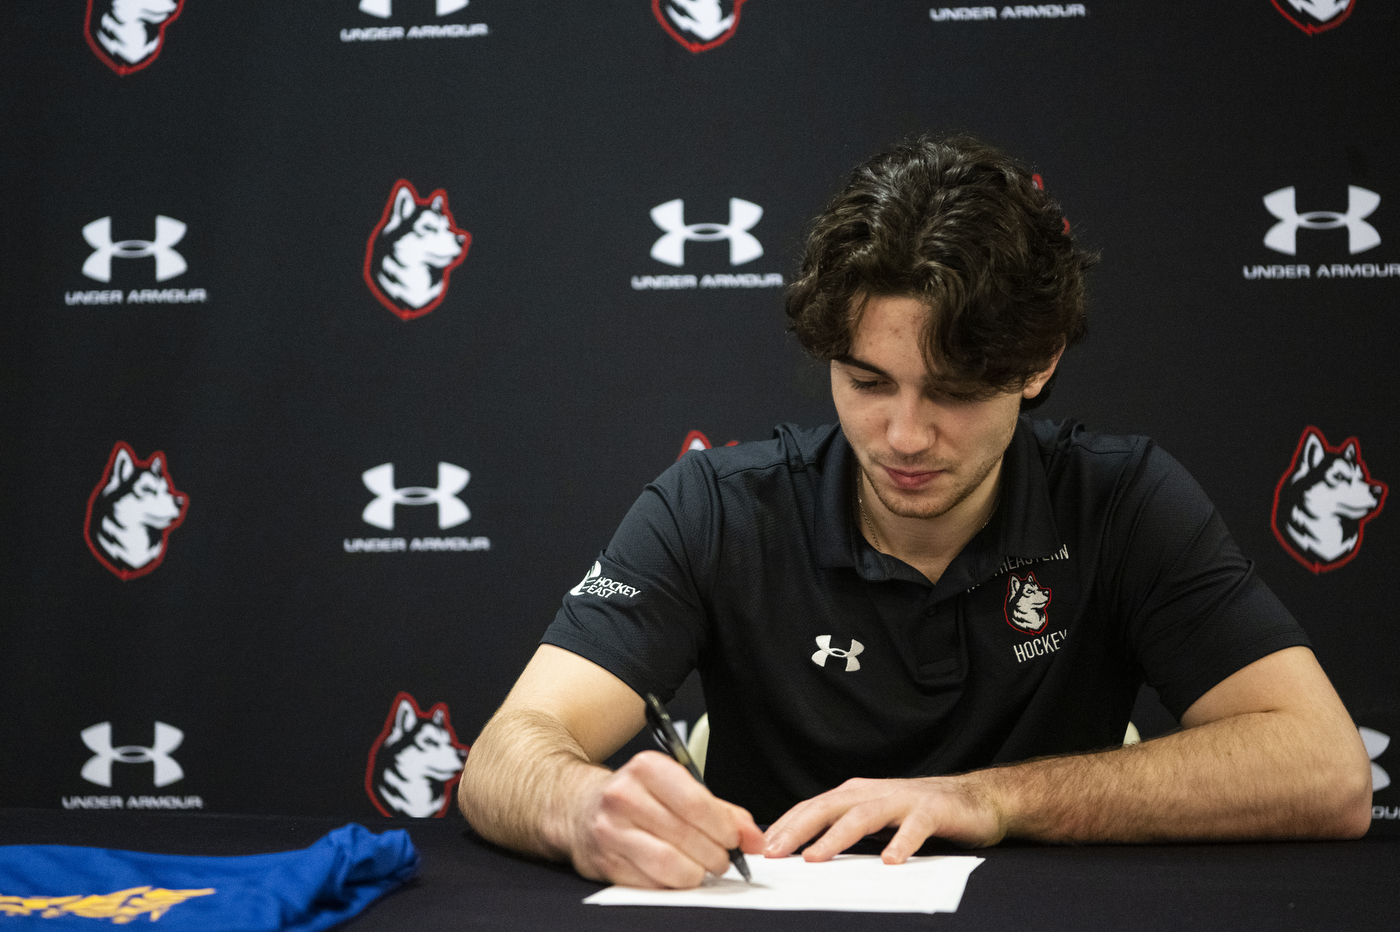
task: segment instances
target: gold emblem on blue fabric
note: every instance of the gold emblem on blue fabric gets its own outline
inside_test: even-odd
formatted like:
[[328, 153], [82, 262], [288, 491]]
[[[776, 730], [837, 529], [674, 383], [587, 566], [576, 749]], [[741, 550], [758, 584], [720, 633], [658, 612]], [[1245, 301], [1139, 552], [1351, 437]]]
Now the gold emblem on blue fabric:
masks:
[[216, 894], [216, 888], [174, 890], [148, 886], [140, 886], [103, 895], [77, 895], [46, 897], [29, 897], [0, 895], [0, 912], [8, 916], [38, 916], [46, 919], [72, 915], [89, 918], [110, 920], [113, 924], [126, 924], [145, 915], [151, 921], [157, 921], [172, 908], [194, 897]]

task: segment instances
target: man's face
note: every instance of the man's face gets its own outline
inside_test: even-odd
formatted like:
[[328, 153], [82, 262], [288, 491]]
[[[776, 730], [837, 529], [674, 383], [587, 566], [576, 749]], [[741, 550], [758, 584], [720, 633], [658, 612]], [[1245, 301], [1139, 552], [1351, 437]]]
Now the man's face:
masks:
[[929, 310], [913, 298], [881, 296], [868, 301], [847, 356], [831, 362], [832, 391], [840, 422], [876, 497], [887, 510], [904, 518], [940, 518], [963, 506], [983, 508], [995, 488], [1002, 457], [1013, 435], [1022, 399], [1037, 396], [1055, 365], [1034, 377], [1021, 392], [1003, 392], [985, 400], [963, 401], [944, 396], [931, 386], [921, 347], [921, 333]]

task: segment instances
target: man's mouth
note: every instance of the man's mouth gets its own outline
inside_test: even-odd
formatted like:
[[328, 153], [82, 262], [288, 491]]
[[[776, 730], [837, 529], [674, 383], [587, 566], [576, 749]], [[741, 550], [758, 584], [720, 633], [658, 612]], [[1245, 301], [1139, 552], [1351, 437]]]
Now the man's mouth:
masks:
[[901, 490], [914, 491], [925, 488], [939, 476], [943, 474], [943, 470], [912, 470], [898, 469], [882, 465], [882, 469], [894, 485]]

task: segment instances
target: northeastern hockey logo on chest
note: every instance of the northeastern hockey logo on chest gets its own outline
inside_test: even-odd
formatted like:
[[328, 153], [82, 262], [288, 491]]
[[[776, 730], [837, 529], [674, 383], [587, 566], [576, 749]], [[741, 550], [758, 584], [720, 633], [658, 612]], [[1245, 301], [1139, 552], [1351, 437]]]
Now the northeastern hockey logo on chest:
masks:
[[[1036, 580], [1034, 572], [1029, 572], [1023, 577], [1009, 573], [1004, 608], [1005, 619], [1011, 627], [1028, 635], [1041, 635], [1049, 625], [1052, 590], [1042, 585]], [[1030, 640], [1023, 644], [1013, 644], [1013, 651], [1019, 664], [1034, 658], [1057, 651], [1069, 633], [1064, 630], [1058, 630]]]
[[1044, 631], [1049, 621], [1048, 610], [1053, 591], [1040, 585], [1036, 579], [1034, 572], [1028, 572], [1024, 578], [1013, 573], [1009, 575], [1004, 609], [1007, 622], [1015, 629], [1031, 634], [1038, 634]]
[[[1009, 627], [1030, 639], [1024, 641], [1014, 636], [996, 636], [987, 628], [986, 635], [1003, 648], [1010, 639], [1017, 664], [1058, 651], [1069, 634], [1064, 624], [1077, 613], [1079, 586], [1074, 572], [1070, 567], [1070, 553], [1067, 543], [1051, 554], [1036, 558], [1005, 557], [987, 582], [1006, 574], [1006, 585], [1001, 602], [1002, 616]], [[983, 617], [996, 611], [995, 596], [988, 592], [978, 598], [976, 612]], [[1057, 589], [1061, 597], [1055, 607], [1055, 613], [1060, 621], [1061, 630], [1049, 631], [1053, 597]], [[967, 588], [967, 595], [979, 591], [984, 583]], [[1038, 570], [1047, 581], [1043, 582], [1035, 576]], [[1024, 574], [1017, 571], [1026, 568]]]

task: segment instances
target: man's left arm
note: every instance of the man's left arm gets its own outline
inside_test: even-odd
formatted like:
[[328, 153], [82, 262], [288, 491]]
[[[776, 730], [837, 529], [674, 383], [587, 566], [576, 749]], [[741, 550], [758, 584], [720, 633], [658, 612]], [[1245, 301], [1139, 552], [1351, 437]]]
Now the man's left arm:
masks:
[[806, 860], [827, 860], [869, 834], [892, 827], [899, 829], [882, 854], [886, 862], [901, 863], [932, 836], [972, 846], [992, 845], [1007, 837], [1077, 843], [1357, 838], [1366, 833], [1370, 823], [1371, 782], [1367, 754], [1345, 708], [1308, 647], [1291, 647], [1265, 656], [1224, 679], [1195, 701], [1182, 716], [1180, 731], [1141, 744], [1092, 753], [1046, 758], [952, 776], [883, 780], [855, 779], [790, 809], [767, 831], [765, 855], [783, 857], [820, 834], [804, 852]]

